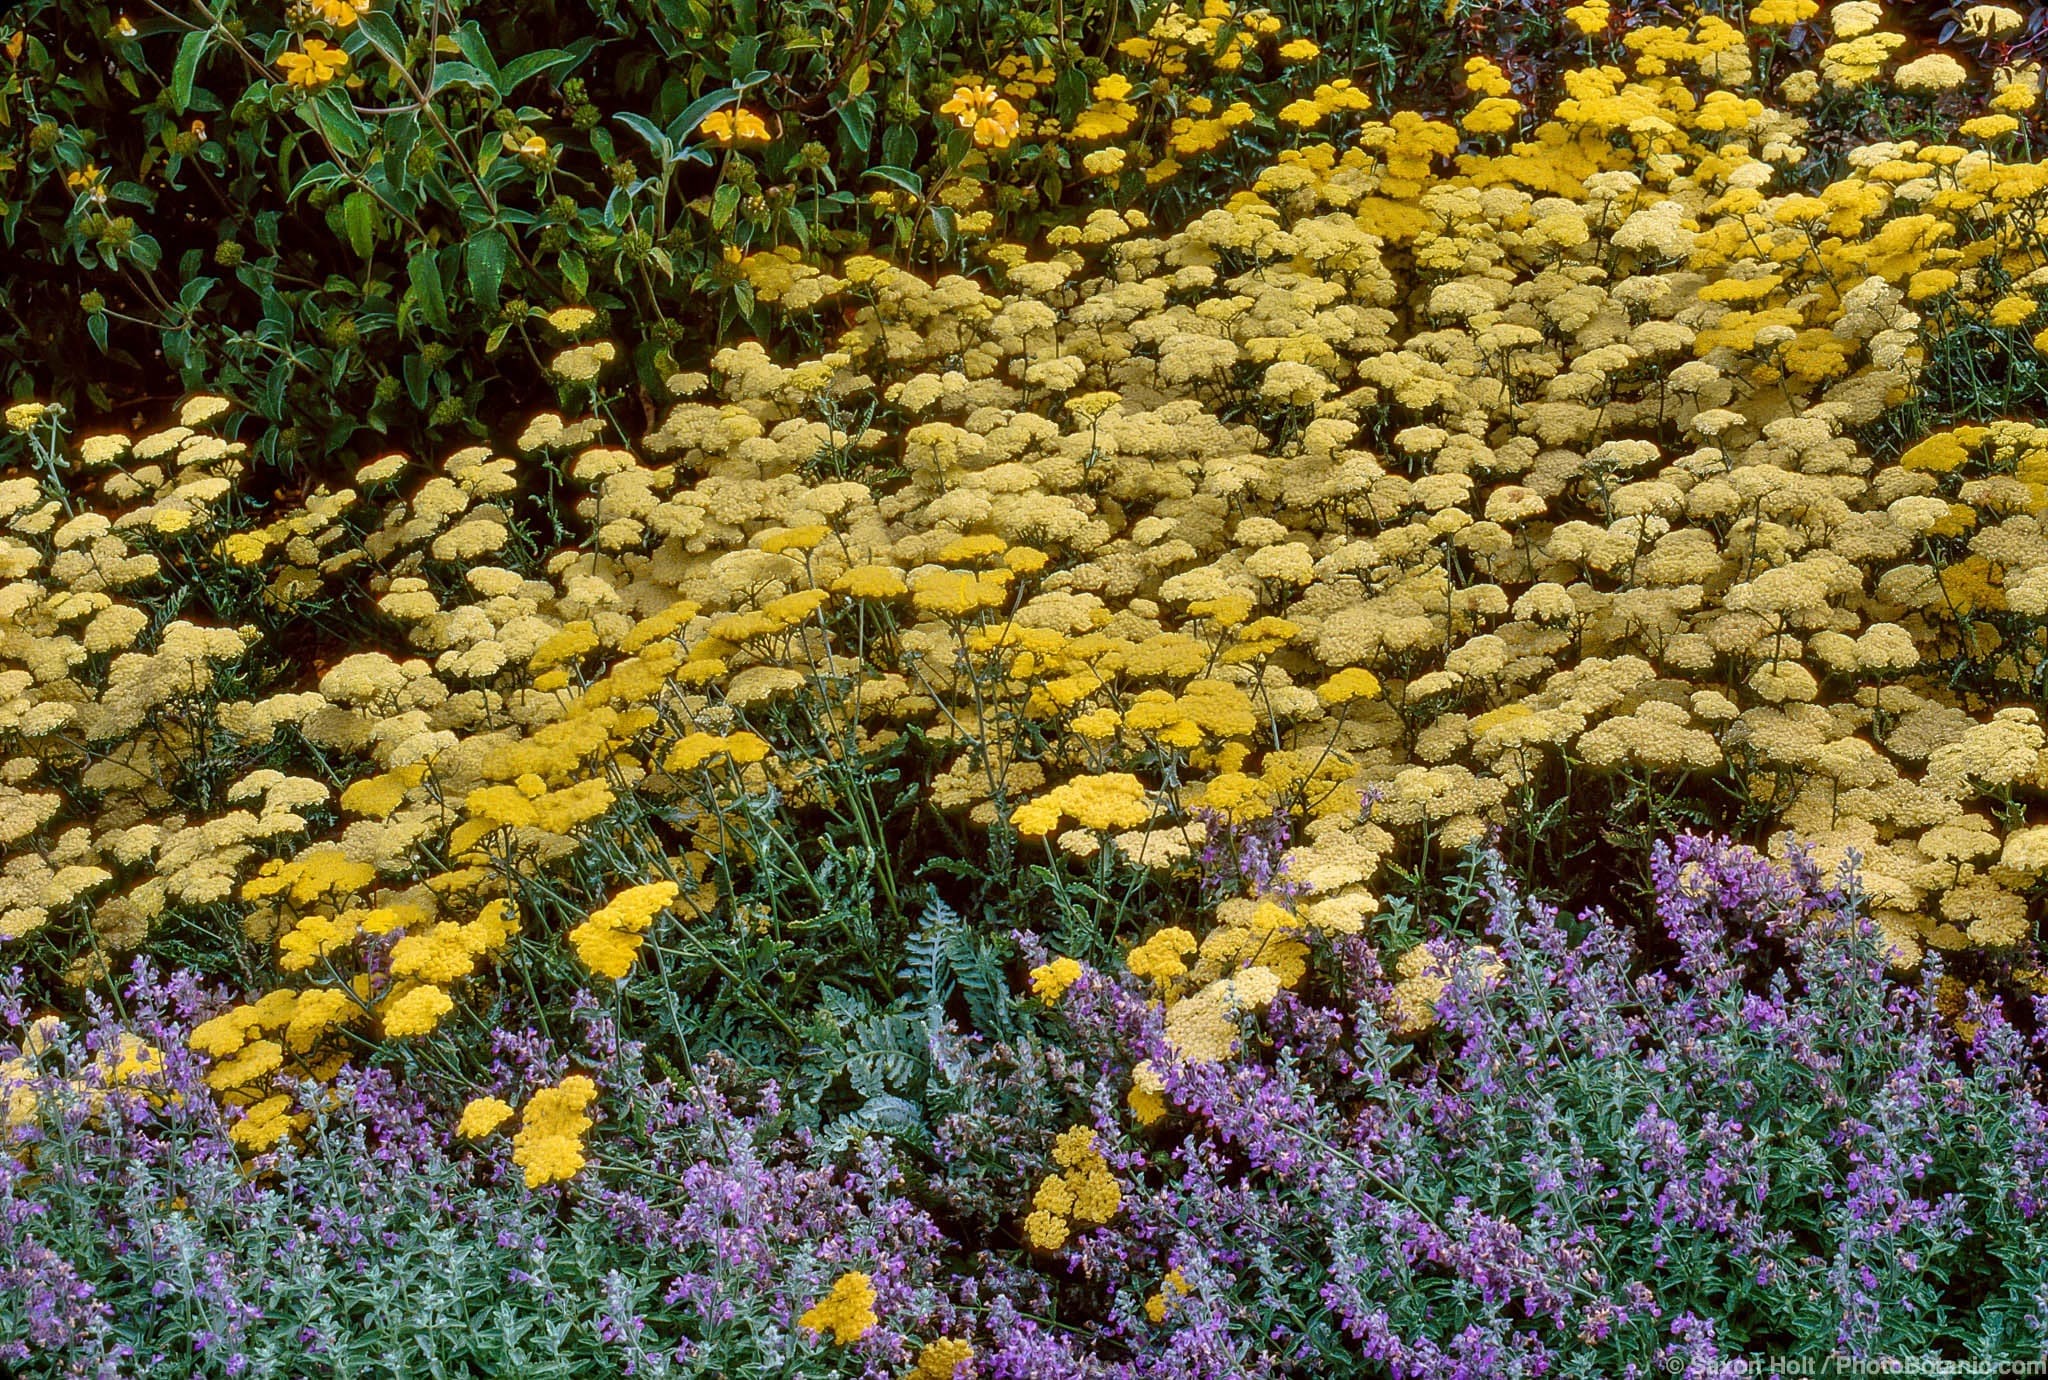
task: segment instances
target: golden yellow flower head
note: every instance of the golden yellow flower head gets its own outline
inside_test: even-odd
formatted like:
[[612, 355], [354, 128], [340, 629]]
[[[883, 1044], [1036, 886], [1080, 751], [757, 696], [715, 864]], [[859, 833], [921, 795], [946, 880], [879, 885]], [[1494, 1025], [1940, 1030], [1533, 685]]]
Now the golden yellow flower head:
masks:
[[513, 1115], [513, 1109], [501, 1099], [486, 1096], [474, 1099], [466, 1104], [457, 1127], [457, 1133], [467, 1139], [480, 1139], [490, 1134]]
[[847, 1345], [867, 1334], [879, 1321], [873, 1309], [876, 1297], [870, 1276], [863, 1272], [849, 1271], [839, 1276], [828, 1294], [799, 1317], [799, 1325], [812, 1332], [829, 1335], [836, 1345]]
[[740, 143], [766, 142], [773, 137], [770, 128], [760, 115], [742, 106], [730, 110], [722, 109], [707, 115], [698, 127], [698, 132], [725, 146]]
[[346, 72], [350, 60], [345, 52], [317, 38], [306, 38], [301, 49], [283, 53], [277, 60], [277, 65], [284, 73], [288, 84], [309, 91], [319, 89]]
[[1055, 1002], [1082, 974], [1082, 966], [1071, 957], [1057, 957], [1047, 963], [1032, 969], [1029, 975], [1032, 992], [1046, 1003]]

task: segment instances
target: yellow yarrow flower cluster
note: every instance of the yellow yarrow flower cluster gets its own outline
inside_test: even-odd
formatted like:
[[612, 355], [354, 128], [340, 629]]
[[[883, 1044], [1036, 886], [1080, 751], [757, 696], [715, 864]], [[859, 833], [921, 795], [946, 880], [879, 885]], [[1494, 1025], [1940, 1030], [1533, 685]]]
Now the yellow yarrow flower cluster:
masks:
[[1063, 818], [1073, 818], [1084, 830], [1107, 831], [1133, 828], [1146, 822], [1153, 814], [1146, 790], [1137, 777], [1129, 773], [1112, 773], [1076, 778], [1014, 811], [1009, 822], [1026, 837], [1049, 835]]
[[515, 1114], [513, 1108], [501, 1099], [487, 1096], [471, 1100], [465, 1106], [457, 1126], [457, 1133], [467, 1139], [480, 1139], [490, 1134]]
[[1040, 1250], [1056, 1250], [1065, 1245], [1074, 1228], [1107, 1223], [1121, 1207], [1121, 1189], [1096, 1145], [1093, 1128], [1075, 1126], [1057, 1137], [1052, 1156], [1061, 1171], [1045, 1178], [1034, 1195], [1032, 1212], [1024, 1219], [1024, 1233], [1032, 1245]]
[[[514, 1164], [522, 1168], [528, 1189], [572, 1178], [586, 1166], [582, 1137], [594, 1123], [586, 1113], [598, 1093], [594, 1081], [583, 1075], [570, 1075], [555, 1085], [535, 1092], [520, 1113], [520, 1128], [512, 1138]], [[487, 1104], [477, 1112], [473, 1126], [479, 1127], [496, 1110]]]
[[597, 974], [616, 981], [626, 977], [652, 920], [676, 900], [681, 888], [671, 880], [627, 888], [569, 932], [568, 937], [584, 964]]
[[1048, 1003], [1056, 1002], [1082, 974], [1083, 970], [1079, 962], [1071, 957], [1059, 957], [1033, 968], [1028, 976], [1033, 994]]
[[1585, 2], [1567, 8], [1564, 12], [1564, 17], [1581, 35], [1589, 37], [1605, 31], [1611, 22], [1612, 12], [1608, 0], [1585, 0]]
[[799, 1326], [816, 1333], [829, 1334], [834, 1344], [843, 1346], [854, 1342], [872, 1330], [878, 1320], [873, 1308], [876, 1296], [870, 1276], [863, 1272], [850, 1271], [838, 1276], [828, 1294], [798, 1318]]
[[965, 1339], [942, 1337], [922, 1348], [910, 1380], [957, 1380], [963, 1368], [971, 1362], [975, 1354], [971, 1343]]

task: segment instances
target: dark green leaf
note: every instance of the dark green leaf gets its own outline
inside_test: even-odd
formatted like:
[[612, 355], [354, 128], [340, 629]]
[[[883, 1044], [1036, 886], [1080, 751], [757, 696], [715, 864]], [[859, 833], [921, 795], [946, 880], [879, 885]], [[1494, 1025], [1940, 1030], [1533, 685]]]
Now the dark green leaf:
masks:
[[182, 115], [190, 105], [193, 87], [199, 63], [210, 41], [212, 33], [211, 29], [196, 29], [187, 33], [181, 41], [174, 65], [170, 91], [174, 113]]
[[459, 62], [445, 62], [435, 68], [429, 95], [437, 95], [451, 87], [459, 85], [495, 93], [496, 88], [487, 74], [472, 64]]
[[736, 184], [728, 182], [720, 185], [715, 191], [712, 204], [711, 221], [713, 228], [722, 230], [731, 222], [741, 199], [741, 190]]
[[429, 324], [443, 331], [449, 330], [450, 326], [441, 274], [435, 251], [421, 250], [414, 254], [408, 265], [408, 276], [412, 289], [412, 296], [421, 314]]
[[473, 20], [462, 25], [453, 35], [456, 45], [469, 60], [489, 77], [493, 90], [502, 96], [504, 88], [498, 67], [479, 25]]
[[272, 421], [282, 420], [284, 413], [284, 400], [293, 370], [289, 360], [282, 360], [270, 369], [258, 398], [257, 409], [261, 415]]
[[366, 192], [357, 191], [349, 194], [343, 201], [343, 215], [350, 244], [359, 256], [366, 258], [371, 256], [374, 246], [377, 209], [375, 199]]
[[902, 167], [884, 164], [866, 169], [866, 175], [878, 178], [915, 196], [921, 197], [923, 193], [922, 179], [914, 172]]
[[416, 408], [423, 410], [429, 405], [429, 368], [423, 356], [412, 353], [405, 358], [402, 368], [408, 395]]
[[272, 342], [289, 337], [294, 322], [290, 305], [274, 287], [266, 287], [259, 298], [262, 317], [262, 328], [259, 332], [259, 338]]
[[843, 104], [838, 111], [843, 140], [861, 155], [867, 154], [871, 146], [874, 102], [873, 93], [868, 93]]
[[627, 112], [613, 116], [616, 120], [638, 135], [647, 143], [649, 148], [666, 166], [673, 158], [673, 140], [658, 127], [641, 115]]
[[565, 283], [571, 288], [574, 298], [580, 300], [586, 296], [589, 284], [589, 272], [587, 262], [582, 254], [573, 250], [568, 250], [559, 255], [558, 264]]
[[465, 250], [467, 273], [471, 294], [483, 309], [495, 312], [499, 305], [500, 287], [508, 259], [507, 244], [502, 233], [487, 231], [470, 237]]
[[418, 140], [420, 132], [419, 116], [415, 112], [407, 111], [392, 117], [383, 124], [383, 131], [385, 143], [383, 166], [386, 181], [390, 186], [400, 188], [409, 186], [412, 180], [408, 165], [410, 155]]
[[[406, 44], [394, 21], [386, 13], [373, 9], [361, 15], [353, 32], [360, 36], [363, 45], [374, 49], [390, 63], [403, 63]], [[345, 40], [343, 46], [354, 54], [359, 50]]]
[[882, 142], [883, 159], [885, 163], [906, 168], [913, 166], [917, 160], [918, 141], [914, 132], [906, 126], [896, 125], [885, 130]]
[[346, 179], [338, 165], [331, 161], [324, 161], [313, 166], [303, 173], [287, 194], [287, 200], [295, 200], [304, 192], [313, 187], [332, 184]]
[[361, 154], [368, 132], [350, 107], [340, 88], [331, 86], [327, 91], [297, 107], [301, 118], [318, 130], [338, 154], [353, 159]]
[[523, 55], [506, 64], [499, 74], [499, 83], [502, 91], [509, 92], [532, 77], [573, 67], [581, 63], [598, 46], [595, 37], [586, 37], [573, 42], [568, 49], [549, 49]]
[[1055, 81], [1052, 90], [1056, 111], [1063, 122], [1071, 121], [1084, 108], [1090, 103], [1090, 90], [1087, 76], [1079, 67], [1068, 66]]

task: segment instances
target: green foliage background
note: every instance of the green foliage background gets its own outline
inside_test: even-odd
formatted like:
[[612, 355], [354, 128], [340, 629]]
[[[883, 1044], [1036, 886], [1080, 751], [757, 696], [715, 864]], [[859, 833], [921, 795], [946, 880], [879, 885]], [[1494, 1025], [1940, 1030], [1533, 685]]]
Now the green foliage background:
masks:
[[[1022, 239], [1103, 189], [1081, 188], [1066, 145], [1031, 133], [989, 158], [937, 110], [957, 81], [1024, 58], [1055, 74], [1036, 110], [1066, 120], [1084, 105], [1117, 40], [1139, 30], [1162, 5], [1101, 0], [517, 0], [397, 0], [338, 28], [311, 0], [281, 6], [222, 0], [115, 7], [76, 0], [25, 0], [0, 25], [0, 371], [0, 389], [117, 421], [204, 386], [247, 407], [260, 454], [287, 474], [303, 463], [453, 443], [548, 395], [533, 317], [562, 303], [588, 303], [630, 350], [642, 406], [651, 414], [666, 378], [732, 338], [775, 334], [725, 252], [789, 246], [811, 258], [881, 245], [894, 255], [967, 272], [976, 266], [946, 207], [920, 198], [939, 173], [987, 183], [998, 234]], [[1299, 79], [1342, 73], [1412, 102], [1417, 71], [1448, 92], [1453, 45], [1474, 22], [1495, 23], [1506, 55], [1541, 45], [1554, 5], [1467, 4], [1457, 25], [1431, 0], [1294, 1], [1274, 13], [1332, 50]], [[1235, 181], [1259, 150], [1243, 139], [1238, 153], [1155, 189], [1133, 168], [1111, 195], [1168, 215]], [[309, 93], [285, 83], [276, 62], [300, 33], [339, 43], [357, 80]], [[705, 114], [738, 101], [767, 114], [774, 136], [766, 145], [725, 152], [696, 134]], [[1292, 86], [1253, 58], [1214, 96], [1253, 101], [1267, 126]], [[1191, 89], [1165, 82], [1136, 96], [1152, 129], [1181, 113]], [[516, 152], [537, 134], [545, 154]]]

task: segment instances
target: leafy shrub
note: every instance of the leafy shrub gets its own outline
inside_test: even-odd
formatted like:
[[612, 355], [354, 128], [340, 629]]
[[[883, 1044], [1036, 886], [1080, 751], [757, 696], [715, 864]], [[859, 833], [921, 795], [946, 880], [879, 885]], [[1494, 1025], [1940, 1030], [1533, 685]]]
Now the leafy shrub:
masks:
[[[1274, 111], [1329, 72], [1328, 61], [1283, 62], [1280, 22], [1262, 10], [1151, 13], [1135, 36], [1115, 9], [895, 0], [855, 7], [621, 3], [469, 4], [312, 0], [280, 10], [215, 0], [121, 16], [66, 0], [33, 0], [14, 9], [3, 97], [22, 113], [2, 126], [9, 177], [0, 230], [17, 250], [4, 290], [21, 316], [7, 389], [106, 416], [161, 399], [164, 364], [180, 388], [221, 390], [270, 424], [254, 437], [261, 460], [289, 468], [489, 426], [505, 397], [542, 393], [543, 313], [567, 302], [604, 311], [646, 399], [678, 368], [702, 363], [705, 343], [771, 329], [743, 255], [846, 253], [872, 245], [942, 264], [987, 234], [1031, 236], [1109, 187], [1125, 205], [1177, 197], [1160, 178], [1173, 126], [1245, 101], [1211, 186], [1271, 144]], [[1090, 84], [1113, 76], [1131, 99], [1097, 102]], [[1119, 179], [1088, 155], [1106, 145], [1129, 170]], [[1142, 59], [1112, 45], [1132, 37], [1150, 46]], [[988, 102], [965, 110], [961, 90]]]

